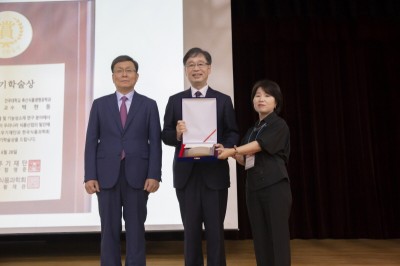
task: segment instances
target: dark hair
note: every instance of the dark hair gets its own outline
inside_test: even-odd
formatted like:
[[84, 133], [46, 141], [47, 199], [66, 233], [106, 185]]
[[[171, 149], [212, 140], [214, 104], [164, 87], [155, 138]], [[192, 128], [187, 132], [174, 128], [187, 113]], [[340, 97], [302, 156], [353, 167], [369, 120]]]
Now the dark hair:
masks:
[[112, 61], [111, 67], [111, 71], [114, 72], [114, 66], [118, 63], [128, 61], [132, 62], [134, 64], [136, 72], [138, 72], [139, 68], [139, 66], [137, 62], [129, 56], [127, 55], [121, 55], [117, 57]]
[[212, 59], [210, 53], [206, 51], [201, 49], [201, 48], [194, 47], [194, 48], [189, 49], [183, 58], [183, 64], [186, 65], [187, 60], [192, 57], [194, 57], [200, 54], [204, 56], [206, 60], [208, 65], [211, 65], [212, 61]]
[[274, 97], [277, 104], [275, 110], [275, 111], [278, 115], [282, 109], [283, 101], [283, 96], [279, 86], [276, 82], [266, 79], [258, 81], [257, 81], [252, 88], [251, 97], [252, 102], [255, 96], [255, 95], [258, 88], [262, 88], [263, 91], [268, 94]]

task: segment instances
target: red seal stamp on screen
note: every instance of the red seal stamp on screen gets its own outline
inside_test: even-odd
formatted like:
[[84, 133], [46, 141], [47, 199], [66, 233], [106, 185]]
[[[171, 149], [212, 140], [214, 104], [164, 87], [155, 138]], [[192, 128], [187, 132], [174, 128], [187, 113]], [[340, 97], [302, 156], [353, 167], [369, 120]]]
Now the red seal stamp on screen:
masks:
[[22, 53], [27, 49], [30, 44], [32, 40], [33, 32], [31, 24], [27, 18], [23, 15], [19, 13], [12, 11], [4, 11], [0, 13], [0, 58], [11, 58], [17, 56]]
[[27, 179], [27, 188], [30, 189], [39, 189], [40, 187], [40, 176], [28, 176]]
[[40, 172], [41, 170], [41, 160], [29, 160], [28, 165], [28, 172]]

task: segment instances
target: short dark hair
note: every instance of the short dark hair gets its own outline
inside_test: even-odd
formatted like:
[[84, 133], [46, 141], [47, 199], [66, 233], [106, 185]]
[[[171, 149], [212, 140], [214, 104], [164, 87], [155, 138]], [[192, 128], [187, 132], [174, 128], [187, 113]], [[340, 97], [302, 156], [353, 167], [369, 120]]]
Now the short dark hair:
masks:
[[268, 94], [274, 97], [277, 104], [275, 110], [275, 111], [278, 115], [281, 112], [283, 103], [283, 96], [281, 92], [281, 90], [279, 86], [276, 82], [266, 79], [258, 81], [254, 84], [254, 85], [252, 89], [251, 96], [251, 100], [252, 102], [254, 98], [258, 88], [262, 88], [263, 91]]
[[185, 65], [189, 58], [194, 57], [200, 54], [204, 56], [206, 60], [208, 65], [211, 65], [212, 61], [212, 59], [210, 53], [197, 47], [196, 47], [189, 49], [183, 58], [183, 64]]
[[111, 71], [114, 72], [114, 66], [118, 63], [128, 61], [132, 62], [134, 64], [136, 72], [138, 72], [139, 68], [139, 67], [138, 63], [134, 59], [127, 55], [121, 55], [117, 57], [112, 61], [111, 67]]

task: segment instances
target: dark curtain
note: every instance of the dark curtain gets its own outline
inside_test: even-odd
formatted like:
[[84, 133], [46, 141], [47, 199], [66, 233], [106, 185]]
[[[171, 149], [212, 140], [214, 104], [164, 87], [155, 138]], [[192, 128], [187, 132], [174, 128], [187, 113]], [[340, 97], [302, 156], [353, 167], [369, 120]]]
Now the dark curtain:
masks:
[[[292, 238], [400, 238], [400, 173], [399, 169], [400, 161], [399, 101], [400, 77], [400, 0], [356, 0], [352, 1], [324, 0], [232, 0], [233, 51], [235, 107], [242, 136], [257, 118], [251, 104], [250, 91], [255, 81], [266, 78], [276, 81], [281, 87], [284, 97], [284, 108], [281, 115], [287, 122], [291, 131], [291, 155], [288, 167], [292, 185], [293, 203], [290, 224]], [[248, 221], [245, 203], [245, 172], [238, 166], [238, 188], [240, 237], [251, 238], [251, 229]]]

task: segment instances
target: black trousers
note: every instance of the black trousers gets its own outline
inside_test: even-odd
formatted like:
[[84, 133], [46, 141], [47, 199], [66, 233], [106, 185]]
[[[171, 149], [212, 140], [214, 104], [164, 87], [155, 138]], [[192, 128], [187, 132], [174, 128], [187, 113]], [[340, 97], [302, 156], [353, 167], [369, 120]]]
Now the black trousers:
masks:
[[290, 184], [288, 180], [285, 179], [275, 184], [258, 190], [252, 191], [247, 189], [246, 194], [248, 212], [251, 225], [254, 246], [257, 264], [259, 266], [286, 266], [291, 265], [289, 221], [292, 199]]
[[184, 227], [184, 244], [185, 266], [204, 266], [202, 248], [202, 224], [204, 223], [205, 232], [207, 244], [207, 266], [226, 266], [224, 242], [224, 229], [223, 225], [226, 213], [228, 193], [228, 189], [217, 190], [211, 189], [204, 184], [202, 177], [201, 172], [193, 171], [192, 175], [189, 179], [187, 185], [182, 189], [176, 189], [177, 198], [179, 202], [181, 215]]

